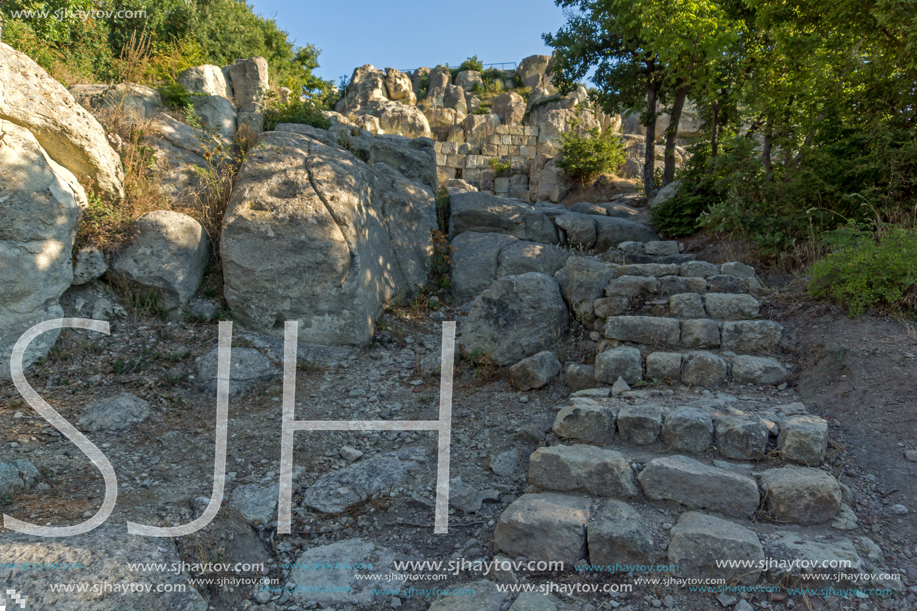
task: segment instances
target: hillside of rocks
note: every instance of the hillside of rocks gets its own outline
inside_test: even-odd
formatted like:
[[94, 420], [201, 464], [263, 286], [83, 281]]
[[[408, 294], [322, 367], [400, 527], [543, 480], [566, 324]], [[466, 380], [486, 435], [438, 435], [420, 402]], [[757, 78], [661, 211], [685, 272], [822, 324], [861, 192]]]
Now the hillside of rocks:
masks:
[[[60, 595], [48, 583], [142, 582], [169, 586], [168, 594], [130, 593], [130, 608], [297, 610], [301, 609], [520, 610], [909, 609], [917, 605], [913, 419], [904, 408], [893, 413], [869, 456], [844, 440], [863, 433], [857, 398], [825, 391], [851, 382], [876, 389], [893, 361], [895, 378], [912, 383], [917, 340], [900, 321], [872, 321], [890, 361], [858, 361], [854, 370], [832, 365], [849, 330], [819, 344], [813, 328], [840, 329], [842, 317], [744, 261], [659, 235], [649, 222], [649, 202], [636, 186], [646, 144], [635, 116], [609, 116], [592, 107], [584, 88], [562, 97], [551, 86], [551, 57], [531, 56], [505, 75], [501, 94], [481, 99], [481, 72], [357, 67], [326, 129], [288, 122], [264, 132], [271, 80], [263, 57], [191, 68], [179, 75], [200, 124], [190, 125], [166, 107], [158, 91], [135, 84], [62, 86], [22, 53], [0, 43], [0, 356], [0, 498], [9, 517], [44, 526], [75, 525], [95, 515], [107, 493], [96, 466], [22, 399], [7, 364], [21, 360], [29, 385], [108, 456], [119, 481], [117, 504], [103, 526], [71, 538], [41, 538], [4, 528], [0, 537], [0, 590], [16, 589], [40, 609], [125, 609], [120, 593]], [[142, 142], [153, 154], [146, 175], [160, 185], [168, 205], [139, 216], [117, 249], [76, 243], [90, 207], [125, 201], [125, 142], [102, 126], [112, 111], [142, 127]], [[434, 421], [440, 415], [441, 383], [453, 377], [448, 535], [433, 534], [440, 444], [431, 430], [297, 432], [283, 438], [284, 379], [295, 382], [295, 416], [301, 420]], [[628, 154], [612, 196], [575, 202], [556, 158], [573, 119], [624, 139]], [[232, 321], [225, 492], [212, 496], [220, 335]], [[168, 527], [194, 521], [216, 502], [221, 508], [209, 525], [191, 536], [160, 539], [126, 535], [126, 522]], [[278, 533], [280, 447], [293, 446], [292, 534]], [[454, 561], [523, 563], [490, 572], [404, 569], [400, 561]], [[75, 328], [72, 319], [15, 348], [23, 333], [39, 323], [60, 318], [105, 321], [108, 334]], [[229, 177], [216, 231], [205, 225], [214, 175]], [[11, 565], [82, 561], [85, 571], [50, 568], [33, 580]], [[677, 129], [683, 145], [702, 127], [689, 111]], [[827, 578], [807, 562], [842, 563], [848, 576]], [[700, 593], [681, 583], [640, 583], [636, 579], [668, 577], [718, 588]], [[130, 567], [134, 563], [178, 563], [169, 574]], [[285, 329], [299, 325], [294, 350], [284, 352]], [[564, 570], [519, 569], [540, 562], [563, 561]], [[851, 594], [855, 588], [880, 589], [881, 597]], [[471, 589], [471, 594], [444, 596], [444, 588]], [[455, 350], [450, 345], [446, 322], [455, 322]], [[245, 569], [211, 568], [222, 562], [240, 563]], [[900, 466], [894, 477], [882, 470], [893, 460]]]

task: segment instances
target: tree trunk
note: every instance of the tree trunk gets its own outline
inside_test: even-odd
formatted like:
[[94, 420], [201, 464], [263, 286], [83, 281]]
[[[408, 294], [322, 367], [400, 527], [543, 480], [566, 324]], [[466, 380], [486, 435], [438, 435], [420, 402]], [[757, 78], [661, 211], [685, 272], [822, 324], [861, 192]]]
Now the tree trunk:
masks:
[[675, 99], [670, 114], [670, 122], [669, 127], [666, 132], [666, 137], [664, 157], [664, 173], [662, 186], [669, 185], [674, 179], [676, 167], [675, 152], [676, 140], [680, 119], [687, 94], [687, 86], [680, 83], [676, 90]]
[[645, 152], [643, 173], [644, 191], [647, 198], [651, 201], [655, 196], [657, 191], [654, 178], [655, 162], [655, 143], [657, 92], [660, 83], [655, 79], [651, 78], [648, 86], [646, 106], [646, 113], [648, 120], [645, 133]]
[[769, 113], [765, 125], [765, 131], [763, 141], [762, 158], [765, 171], [768, 178], [772, 180], [773, 178], [773, 173], [771, 156], [772, 146], [772, 117]]
[[711, 153], [708, 166], [707, 177], [708, 178], [712, 175], [716, 158], [718, 154], [718, 146], [719, 114], [719, 101], [714, 101], [712, 109], [711, 136]]

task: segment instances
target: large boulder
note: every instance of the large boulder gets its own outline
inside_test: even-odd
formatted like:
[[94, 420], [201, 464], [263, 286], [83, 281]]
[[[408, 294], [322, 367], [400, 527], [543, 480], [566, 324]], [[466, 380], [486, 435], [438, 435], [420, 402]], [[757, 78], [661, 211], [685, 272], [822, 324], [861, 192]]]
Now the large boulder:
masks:
[[453, 295], [457, 303], [463, 304], [473, 299], [492, 284], [496, 280], [500, 250], [519, 239], [512, 236], [496, 233], [483, 233], [472, 231], [467, 231], [454, 238], [451, 243], [452, 251], [451, 279]]
[[404, 100], [405, 104], [414, 105], [416, 102], [416, 97], [414, 93], [411, 80], [408, 76], [394, 68], [385, 68], [385, 82], [388, 98], [394, 101]]
[[212, 65], [201, 65], [189, 68], [179, 74], [177, 81], [188, 92], [194, 94], [203, 94], [209, 96], [220, 96], [230, 100], [234, 100], [234, 94], [231, 85], [227, 80], [222, 68]]
[[369, 63], [355, 69], [347, 86], [345, 96], [335, 105], [335, 110], [344, 115], [355, 114], [357, 108], [373, 102], [383, 102], [388, 101], [386, 79], [386, 74]]
[[[23, 596], [24, 608], [10, 600], [7, 609], [53, 609], [57, 611], [118, 611], [129, 607], [133, 611], [151, 611], [165, 608], [174, 611], [207, 611], [208, 603], [195, 588], [186, 581], [193, 575], [183, 568], [188, 566], [180, 555], [174, 539], [127, 535], [124, 525], [111, 521], [87, 533], [66, 537], [41, 537], [6, 531], [0, 541], [0, 591], [6, 595], [12, 590]], [[54, 591], [48, 583], [74, 583], [73, 591]], [[22, 578], [27, 566], [41, 570], [41, 578]], [[110, 587], [95, 587], [104, 583], [108, 585], [135, 586], [133, 590], [118, 591]], [[142, 585], [155, 583], [159, 586], [148, 590]], [[161, 566], [171, 566], [173, 570], [161, 571]]]
[[567, 309], [555, 279], [543, 274], [533, 272], [515, 276], [507, 276], [496, 281], [477, 298], [466, 322], [460, 342], [461, 353], [466, 359], [488, 358], [496, 365], [507, 366], [545, 350], [558, 351], [569, 324]]
[[69, 92], [26, 55], [0, 42], [0, 120], [4, 120], [29, 130], [50, 158], [80, 179], [89, 179], [98, 191], [113, 199], [123, 199], [123, 168], [119, 157], [109, 144], [103, 128], [87, 110], [77, 103]]
[[229, 186], [225, 181], [230, 175], [228, 170], [232, 160], [232, 144], [228, 139], [193, 128], [164, 113], [160, 113], [154, 117], [145, 130], [144, 143], [152, 149], [154, 162], [152, 170], [164, 194], [175, 202], [190, 206], [201, 206], [208, 203], [208, 199]]
[[496, 128], [503, 124], [499, 116], [495, 114], [487, 114], [485, 115], [470, 115], [465, 118], [462, 124], [465, 132], [467, 142], [478, 145], [486, 143], [489, 137], [496, 133]]
[[395, 134], [413, 138], [431, 138], [432, 134], [428, 120], [418, 108], [397, 102], [389, 102], [378, 104], [371, 104], [360, 108], [361, 113], [378, 117], [381, 127], [386, 134]]
[[584, 557], [586, 552], [586, 541], [585, 530], [590, 517], [592, 500], [588, 497], [552, 493], [524, 494], [507, 507], [499, 519], [494, 532], [494, 548], [504, 552], [514, 558], [522, 556], [532, 560], [557, 560], [571, 564]]
[[581, 257], [571, 257], [566, 262], [564, 267], [556, 275], [556, 279], [560, 286], [564, 298], [577, 318], [585, 324], [590, 325], [596, 321], [594, 307], [595, 301], [603, 297], [605, 289], [609, 282], [617, 276], [608, 265], [596, 259]]
[[225, 138], [230, 140], [234, 138], [237, 128], [237, 112], [235, 106], [225, 97], [213, 95], [196, 98], [193, 102], [193, 108], [205, 128], [216, 131]]
[[303, 134], [275, 130], [261, 135], [260, 146], [249, 153], [241, 169], [224, 219], [221, 247], [224, 269], [225, 297], [238, 321], [256, 331], [282, 338], [285, 320], [298, 320], [301, 341], [321, 345], [363, 345], [371, 339], [375, 320], [385, 304], [397, 295], [409, 295], [427, 280], [433, 250], [431, 233], [436, 227], [434, 195], [430, 189], [408, 179], [383, 163], [371, 167], [340, 146], [326, 144]]
[[455, 85], [460, 86], [466, 92], [473, 92], [477, 86], [483, 86], [484, 82], [481, 74], [479, 71], [471, 70], [466, 70], [458, 73], [455, 79]]
[[525, 86], [532, 89], [539, 88], [546, 88], [550, 86], [549, 67], [552, 57], [545, 55], [533, 55], [523, 59], [517, 68], [516, 72]]
[[209, 238], [203, 226], [196, 220], [184, 214], [172, 211], [160, 210], [142, 215], [133, 226], [135, 235], [129, 244], [116, 257], [107, 276], [116, 282], [134, 285], [142, 292], [154, 296], [160, 308], [167, 313], [179, 310], [187, 305], [199, 285], [206, 267], [209, 251]]
[[521, 124], [526, 108], [526, 104], [523, 98], [518, 94], [513, 92], [509, 92], [492, 98], [492, 105], [493, 113], [499, 116], [505, 125], [517, 124]]
[[150, 118], [163, 110], [160, 94], [154, 89], [140, 85], [129, 83], [115, 85], [93, 84], [80, 84], [71, 86], [68, 90], [76, 100], [80, 104], [95, 116], [99, 113], [119, 114], [130, 120], [137, 120]]
[[550, 218], [530, 205], [520, 201], [503, 198], [481, 192], [464, 192], [450, 196], [451, 215], [450, 220], [450, 234], [454, 237], [466, 231], [504, 233], [525, 240], [550, 244], [557, 244], [559, 240], [556, 229]]
[[[73, 174], [53, 161], [29, 131], [8, 121], [0, 120], [0, 287], [0, 374], [0, 380], [10, 378], [10, 356], [13, 347], [23, 332], [38, 323], [64, 316], [58, 299], [70, 285], [73, 277], [71, 254], [82, 208], [86, 206], [86, 195]], [[59, 331], [44, 333], [33, 341], [25, 355], [24, 363], [26, 367], [45, 355], [54, 343]]]
[[238, 109], [237, 121], [240, 128], [246, 124], [255, 134], [259, 134], [263, 131], [264, 121], [265, 99], [269, 87], [268, 63], [262, 56], [238, 60], [226, 68], [233, 92], [235, 105]]

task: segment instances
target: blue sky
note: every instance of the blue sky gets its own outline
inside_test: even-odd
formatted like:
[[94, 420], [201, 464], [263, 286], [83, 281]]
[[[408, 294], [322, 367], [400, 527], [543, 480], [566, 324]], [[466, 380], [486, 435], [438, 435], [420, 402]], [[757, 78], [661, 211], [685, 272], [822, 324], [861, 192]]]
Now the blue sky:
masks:
[[448, 63], [454, 66], [476, 54], [484, 63], [517, 62], [531, 54], [551, 54], [540, 37], [543, 32], [556, 32], [565, 22], [562, 11], [550, 0], [467, 0], [456, 2], [438, 2], [434, 0], [403, 0], [392, 2], [361, 0], [337, 0], [307, 1], [283, 0], [249, 0], [259, 15], [276, 19], [280, 28], [288, 32], [291, 40], [301, 47], [310, 42], [322, 50], [316, 75], [337, 82], [342, 75], [350, 76], [355, 67], [368, 63], [380, 68], [410, 69]]

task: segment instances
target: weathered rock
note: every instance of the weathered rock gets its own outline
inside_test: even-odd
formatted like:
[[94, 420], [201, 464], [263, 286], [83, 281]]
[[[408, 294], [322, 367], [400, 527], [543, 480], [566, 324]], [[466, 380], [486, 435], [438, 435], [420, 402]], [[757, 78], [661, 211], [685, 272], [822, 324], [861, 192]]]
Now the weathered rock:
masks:
[[457, 73], [455, 80], [455, 85], [462, 87], [467, 92], [473, 92], [478, 85], [483, 86], [483, 79], [481, 73], [475, 70], [465, 70]]
[[670, 456], [652, 460], [637, 477], [647, 497], [653, 500], [671, 500], [696, 509], [706, 509], [737, 517], [751, 516], [757, 510], [760, 498], [756, 484], [753, 479], [722, 469], [708, 466], [696, 460], [683, 456]]
[[201, 281], [207, 262], [209, 251], [209, 238], [202, 225], [194, 219], [178, 212], [159, 210], [144, 215], [134, 223], [135, 238], [115, 257], [108, 275], [113, 281], [135, 285], [152, 296], [163, 311], [169, 312], [177, 310], [187, 305]]
[[620, 452], [585, 445], [559, 446], [540, 447], [530, 456], [528, 478], [529, 483], [544, 489], [566, 492], [581, 492], [618, 498], [628, 498], [636, 496], [639, 492], [635, 482], [632, 468]]
[[513, 475], [517, 471], [519, 460], [519, 452], [514, 448], [498, 454], [492, 454], [489, 458], [489, 466], [496, 475], [503, 477], [508, 477]]
[[760, 308], [760, 303], [752, 296], [744, 294], [734, 294], [712, 293], [707, 292], [704, 298], [707, 313], [711, 318], [732, 320], [736, 319], [753, 318], [758, 315]]
[[363, 460], [338, 470], [327, 473], [319, 478], [313, 485], [306, 489], [301, 502], [303, 506], [325, 513], [337, 513], [365, 500], [387, 488], [403, 483], [412, 471], [416, 470], [427, 458], [427, 450], [421, 447], [410, 447]]
[[711, 353], [699, 351], [688, 354], [685, 359], [682, 371], [682, 380], [687, 384], [693, 386], [717, 386], [726, 382], [727, 364], [723, 359]]
[[647, 377], [655, 380], [665, 380], [667, 377], [671, 383], [681, 379], [683, 358], [683, 355], [679, 353], [653, 352], [646, 357], [646, 373]]
[[713, 422], [709, 414], [702, 409], [681, 406], [667, 415], [661, 431], [661, 439], [671, 450], [696, 454], [705, 452], [711, 446], [714, 431]]
[[245, 59], [241, 59], [228, 66], [227, 70], [233, 93], [235, 105], [238, 109], [237, 122], [240, 129], [246, 125], [256, 135], [263, 131], [264, 123], [265, 98], [269, 88], [268, 63], [262, 56]]
[[457, 118], [459, 121], [467, 115], [467, 106], [465, 100], [465, 92], [462, 87], [455, 85], [450, 85], [446, 87], [443, 100], [444, 107], [454, 109], [458, 116]]
[[612, 339], [650, 345], [675, 345], [679, 343], [680, 337], [680, 322], [674, 319], [645, 316], [616, 316], [607, 320], [604, 333], [607, 338]]
[[547, 594], [531, 592], [523, 592], [517, 598], [508, 611], [565, 611], [566, 607], [562, 602], [551, 594]]
[[551, 351], [544, 351], [523, 360], [510, 367], [510, 375], [513, 386], [522, 391], [541, 388], [549, 383], [561, 370], [561, 363]]
[[551, 60], [551, 56], [543, 55], [534, 55], [524, 58], [520, 63], [516, 71], [526, 87], [534, 88], [546, 86], [549, 82], [546, 77]]
[[380, 571], [389, 574], [401, 574], [394, 567], [395, 553], [387, 548], [356, 538], [310, 548], [298, 556], [288, 577], [285, 586], [295, 600], [328, 608], [338, 604], [347, 607], [373, 605], [379, 602], [373, 591], [379, 586], [372, 580], [358, 578], [358, 574], [363, 575]]
[[[0, 498], [17, 493], [21, 491], [30, 489], [37, 483], [41, 476], [40, 472], [31, 462], [21, 459], [17, 459], [7, 462], [0, 462]], [[0, 555], [2, 555], [2, 543], [0, 543]]]
[[[729, 582], [737, 581], [746, 585], [755, 584], [761, 573], [758, 563], [764, 564], [764, 550], [757, 536], [749, 529], [726, 520], [692, 511], [683, 514], [671, 531], [671, 542], [668, 549], [668, 558], [670, 562], [679, 566], [679, 573], [686, 577], [723, 579]], [[738, 569], [718, 566], [717, 562], [726, 559], [739, 562], [748, 562], [751, 568]]]
[[720, 274], [720, 267], [711, 263], [703, 261], [690, 261], [679, 265], [679, 275], [685, 277], [690, 277], [707, 278]]
[[622, 242], [631, 241], [648, 242], [660, 239], [655, 231], [645, 224], [628, 219], [613, 217], [594, 217], [597, 230], [595, 246], [596, 251], [603, 252], [616, 247]]
[[705, 348], [715, 348], [721, 346], [720, 330], [719, 326], [715, 321], [706, 319], [681, 320], [681, 343], [686, 346], [696, 349]]
[[555, 224], [563, 230], [566, 238], [566, 244], [575, 248], [581, 248], [585, 250], [591, 249], [595, 243], [596, 237], [596, 229], [595, 222], [587, 215], [575, 213], [569, 213], [556, 217]]
[[622, 347], [600, 353], [596, 358], [596, 380], [608, 384], [612, 384], [621, 376], [628, 384], [634, 384], [642, 380], [642, 359], [638, 349], [630, 347]]
[[494, 114], [487, 114], [485, 115], [470, 115], [463, 120], [462, 125], [466, 134], [466, 138], [469, 143], [479, 144], [486, 143], [487, 139], [495, 133], [496, 128], [502, 124], [500, 117]]
[[278, 485], [264, 486], [253, 484], [239, 486], [234, 489], [230, 497], [229, 505], [240, 512], [249, 522], [258, 522], [265, 527], [277, 519]]
[[600, 126], [594, 113], [588, 110], [580, 113], [574, 110], [552, 108], [551, 104], [531, 113], [526, 123], [537, 126], [539, 130], [537, 146], [537, 153], [553, 157], [563, 149], [563, 134], [571, 132], [571, 122], [576, 120], [580, 121], [579, 130], [589, 130]]
[[695, 277], [686, 277], [685, 276], [663, 276], [658, 279], [659, 293], [672, 295], [684, 293], [695, 293], [702, 294], [706, 293], [707, 287], [707, 283], [703, 278]]
[[593, 304], [595, 317], [603, 319], [624, 315], [631, 308], [631, 298], [619, 295], [616, 295], [611, 297], [596, 299]]
[[461, 587], [467, 594], [459, 596], [447, 596], [433, 602], [427, 611], [500, 611], [507, 597], [506, 593], [498, 589], [496, 585], [486, 580], [481, 580], [465, 584]]
[[336, 105], [335, 110], [344, 115], [358, 114], [360, 108], [373, 103], [389, 101], [385, 77], [385, 73], [369, 64], [355, 68], [350, 80], [344, 96]]
[[768, 565], [768, 580], [775, 582], [784, 582], [794, 584], [805, 583], [805, 587], [836, 587], [839, 581], [830, 576], [834, 571], [826, 571], [824, 566], [842, 567], [841, 572], [851, 574], [857, 573], [863, 570], [865, 564], [853, 543], [846, 538], [834, 538], [830, 540], [817, 540], [812, 537], [800, 537], [796, 532], [777, 532], [766, 539], [765, 548], [768, 558], [772, 560]]
[[467, 231], [454, 238], [451, 243], [452, 249], [452, 263], [450, 272], [453, 295], [457, 303], [462, 304], [472, 300], [489, 287], [497, 277], [499, 254], [504, 248], [519, 240], [514, 237], [498, 233], [481, 233], [473, 231]]
[[154, 165], [152, 169], [164, 194], [174, 201], [196, 207], [207, 204], [212, 197], [223, 195], [222, 190], [228, 187], [229, 166], [234, 162], [231, 157], [231, 143], [221, 136], [216, 136], [193, 128], [161, 112], [153, 118], [145, 129], [143, 143], [153, 149]]
[[618, 295], [619, 296], [631, 297], [639, 295], [642, 293], [656, 293], [659, 289], [659, 281], [654, 277], [642, 277], [636, 276], [624, 275], [611, 280], [605, 289], [606, 296], [610, 297]]
[[645, 565], [654, 563], [656, 554], [650, 528], [642, 518], [626, 503], [616, 500], [609, 500], [587, 527], [587, 544], [590, 561], [593, 565], [603, 565], [607, 567], [617, 565]]
[[595, 319], [594, 304], [596, 299], [602, 297], [606, 287], [615, 275], [607, 265], [595, 259], [580, 257], [570, 257], [566, 262], [563, 269], [559, 270], [555, 276], [565, 300], [569, 305], [574, 315], [585, 324], [591, 324]]
[[682, 184], [682, 180], [677, 180], [668, 184], [658, 191], [656, 195], [649, 203], [649, 207], [653, 208], [674, 198], [678, 193]]
[[416, 97], [414, 93], [411, 80], [408, 76], [394, 68], [385, 68], [385, 82], [388, 98], [395, 101], [404, 100], [406, 104], [413, 105], [416, 103]]
[[235, 99], [231, 85], [227, 80], [222, 68], [212, 65], [201, 65], [187, 69], [178, 75], [177, 81], [187, 92], [194, 94], [203, 94], [209, 96], [219, 96], [231, 101]]
[[782, 339], [783, 327], [774, 321], [734, 321], [724, 323], [722, 329], [722, 347], [727, 350], [742, 353], [773, 350]]
[[232, 102], [222, 96], [212, 95], [194, 99], [193, 104], [194, 111], [200, 119], [203, 126], [218, 133], [229, 141], [235, 136], [237, 129], [237, 112]]
[[492, 100], [492, 112], [500, 117], [504, 125], [521, 124], [526, 108], [526, 103], [518, 93], [510, 92], [493, 97]]
[[734, 276], [742, 279], [755, 278], [755, 272], [754, 268], [745, 264], [738, 262], [728, 262], [730, 263], [725, 263], [720, 266], [720, 274]]
[[108, 267], [104, 252], [98, 248], [93, 246], [89, 246], [80, 249], [76, 254], [74, 258], [73, 279], [71, 286], [81, 285], [100, 277], [107, 271]]
[[836, 479], [831, 475], [819, 469], [792, 467], [765, 470], [762, 475], [762, 491], [767, 507], [778, 522], [786, 522], [804, 525], [818, 524], [830, 521], [837, 515], [842, 499], [842, 492]]
[[[82, 208], [86, 206], [86, 195], [74, 176], [50, 158], [30, 132], [10, 122], [0, 119], [0, 242], [0, 364], [0, 380], [9, 379], [11, 350], [23, 333], [36, 324], [64, 316], [58, 300], [71, 284], [73, 273], [71, 255]], [[56, 330], [39, 335], [29, 346], [23, 358], [23, 366], [27, 367], [48, 353], [60, 333]], [[9, 91], [2, 89], [5, 66], [0, 66], [0, 91]], [[5, 53], [4, 45], [0, 44], [0, 57]], [[0, 99], [0, 115], [5, 103]]]
[[454, 237], [466, 231], [503, 233], [525, 240], [550, 244], [559, 244], [556, 228], [549, 218], [529, 205], [515, 200], [506, 199], [481, 192], [459, 193], [450, 198], [451, 215], [450, 222], [450, 235]]
[[679, 255], [681, 250], [678, 241], [668, 240], [664, 241], [649, 242], [645, 243], [645, 255], [653, 257], [670, 257]]
[[724, 416], [716, 418], [714, 422], [717, 448], [721, 456], [732, 459], [747, 460], [763, 458], [765, 452], [768, 436], [768, 430], [764, 423], [757, 419], [740, 416]]
[[535, 201], [548, 201], [556, 203], [560, 202], [566, 195], [568, 191], [565, 185], [566, 179], [564, 172], [557, 163], [557, 158], [548, 160], [536, 174], [533, 170], [532, 183], [530, 189]]
[[596, 387], [595, 372], [594, 365], [586, 365], [571, 362], [567, 366], [565, 372], [565, 383], [574, 391], [592, 388]]
[[[299, 320], [299, 341], [327, 346], [362, 345], [372, 337], [374, 322], [386, 302], [398, 295], [409, 295], [427, 280], [433, 251], [431, 233], [436, 226], [433, 192], [381, 163], [372, 169], [340, 147], [321, 144], [310, 137], [285, 131], [263, 133], [260, 146], [248, 155], [240, 171], [223, 223], [221, 245], [226, 297], [236, 320], [256, 331], [282, 338], [285, 320]], [[274, 256], [264, 256], [267, 243]]]
[[636, 445], [650, 445], [658, 439], [662, 422], [662, 413], [660, 407], [654, 404], [637, 403], [623, 406], [618, 412], [617, 421], [617, 427], [620, 438], [624, 441]]
[[786, 378], [788, 374], [787, 370], [778, 362], [774, 359], [769, 357], [757, 357], [743, 355], [730, 358], [731, 366], [731, 379], [738, 384], [772, 385], [778, 383]]
[[678, 318], [697, 319], [704, 318], [706, 314], [703, 300], [699, 294], [693, 293], [686, 293], [674, 295], [670, 298], [670, 309], [674, 317]]
[[588, 399], [577, 399], [559, 411], [554, 422], [553, 431], [556, 436], [563, 439], [573, 439], [601, 446], [610, 445], [613, 441], [616, 428], [617, 411], [612, 406], [598, 403]]
[[118, 395], [97, 400], [86, 405], [83, 416], [77, 421], [77, 425], [92, 431], [99, 430], [122, 431], [146, 420], [150, 414], [149, 403], [130, 393], [123, 393]]
[[526, 241], [518, 241], [507, 245], [501, 249], [498, 257], [497, 278], [505, 276], [534, 272], [542, 273], [552, 277], [564, 266], [568, 258], [573, 256], [570, 251], [557, 246]]
[[[253, 348], [233, 348], [231, 355], [229, 392], [231, 396], [246, 392], [260, 382], [270, 381], [278, 376], [279, 372], [277, 367], [273, 365], [269, 359]], [[215, 396], [217, 389], [218, 361], [218, 348], [200, 357], [195, 360], [196, 387], [201, 391]]]
[[586, 555], [585, 528], [590, 519], [591, 498], [555, 493], [525, 494], [513, 503], [501, 514], [494, 533], [494, 548], [514, 558], [522, 556], [532, 560], [554, 560], [572, 564]]
[[679, 269], [677, 265], [673, 264], [647, 263], [641, 264], [633, 264], [620, 266], [616, 266], [616, 270], [623, 276], [654, 277], [669, 276], [675, 274]]
[[71, 86], [68, 90], [77, 102], [97, 117], [112, 116], [117, 115], [128, 121], [135, 121], [150, 118], [163, 110], [160, 94], [154, 89], [144, 86], [131, 83], [113, 85], [95, 84], [79, 84]]
[[[123, 168], [119, 157], [109, 144], [103, 129], [96, 119], [73, 99], [69, 92], [26, 55], [0, 42], [0, 91], [4, 91], [0, 103], [0, 120], [7, 121], [30, 132], [49, 158], [70, 172], [78, 179], [89, 178], [93, 183], [93, 187], [108, 197], [118, 200], [123, 199]], [[2, 130], [6, 133], [13, 131], [4, 126]]]
[[468, 513], [476, 513], [482, 509], [484, 500], [498, 501], [502, 493], [494, 489], [480, 490], [463, 482], [460, 477], [450, 480], [449, 497], [450, 505], [456, 509]]
[[536, 273], [528, 273], [516, 276], [507, 276], [496, 281], [477, 298], [466, 322], [460, 342], [461, 353], [465, 358], [486, 357], [497, 365], [506, 366], [544, 350], [559, 349], [560, 342], [569, 325], [568, 313], [556, 282], [547, 275]]
[[784, 461], [811, 466], [817, 466], [821, 464], [826, 454], [828, 442], [828, 426], [826, 420], [813, 415], [801, 415], [799, 416], [792, 416], [780, 422], [780, 431], [777, 443], [779, 452]]

